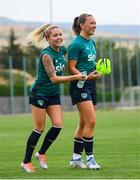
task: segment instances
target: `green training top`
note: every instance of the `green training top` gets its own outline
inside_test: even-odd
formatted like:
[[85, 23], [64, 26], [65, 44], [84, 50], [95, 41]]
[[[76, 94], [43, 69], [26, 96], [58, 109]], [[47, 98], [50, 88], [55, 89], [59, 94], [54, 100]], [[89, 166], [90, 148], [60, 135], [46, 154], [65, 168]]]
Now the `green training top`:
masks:
[[53, 96], [59, 94], [60, 94], [60, 86], [61, 85], [52, 83], [45, 69], [42, 61], [42, 57], [44, 54], [48, 54], [51, 58], [53, 62], [56, 72], [56, 73], [58, 76], [62, 76], [64, 68], [65, 68], [65, 63], [66, 63], [64, 55], [66, 54], [66, 48], [62, 46], [60, 48], [59, 52], [57, 52], [50, 47], [52, 46], [48, 46], [48, 47], [42, 50], [40, 55], [39, 60], [38, 71], [37, 76], [34, 83], [32, 85], [30, 90], [32, 93], [32, 94], [40, 96]]
[[72, 42], [68, 48], [68, 60], [75, 60], [77, 61], [76, 68], [81, 72], [86, 71], [87, 73], [88, 74], [94, 70], [95, 70], [96, 64], [95, 60], [96, 58], [96, 53], [95, 44], [93, 40], [91, 39], [88, 40], [84, 38], [80, 35], [78, 35]]

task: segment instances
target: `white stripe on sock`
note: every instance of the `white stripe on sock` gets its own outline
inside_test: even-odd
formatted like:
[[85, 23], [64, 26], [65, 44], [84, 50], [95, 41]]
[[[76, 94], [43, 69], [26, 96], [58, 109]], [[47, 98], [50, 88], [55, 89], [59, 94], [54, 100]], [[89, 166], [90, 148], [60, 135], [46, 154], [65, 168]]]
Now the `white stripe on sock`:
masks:
[[76, 142], [83, 143], [83, 141], [73, 140]]
[[41, 134], [43, 133], [36, 130], [34, 128], [33, 131], [39, 134]]
[[84, 141], [89, 142], [93, 142], [93, 138], [92, 140], [87, 140], [83, 138]]

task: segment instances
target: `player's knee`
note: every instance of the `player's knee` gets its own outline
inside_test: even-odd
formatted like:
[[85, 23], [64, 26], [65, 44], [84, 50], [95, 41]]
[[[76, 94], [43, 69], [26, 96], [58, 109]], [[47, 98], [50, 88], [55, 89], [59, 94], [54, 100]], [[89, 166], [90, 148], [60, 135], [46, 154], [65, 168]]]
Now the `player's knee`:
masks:
[[86, 126], [88, 126], [90, 128], [94, 128], [96, 123], [96, 120], [92, 119], [89, 119], [87, 123], [86, 122]]
[[42, 131], [43, 132], [45, 128], [45, 124], [40, 122], [39, 123], [35, 123], [34, 128], [39, 131]]

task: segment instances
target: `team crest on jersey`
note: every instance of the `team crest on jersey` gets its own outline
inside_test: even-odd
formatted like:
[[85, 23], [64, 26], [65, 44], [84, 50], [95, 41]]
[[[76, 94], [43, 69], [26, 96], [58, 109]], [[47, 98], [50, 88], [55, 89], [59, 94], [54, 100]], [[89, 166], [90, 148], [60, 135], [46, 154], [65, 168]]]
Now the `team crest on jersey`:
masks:
[[43, 106], [44, 101], [42, 100], [38, 100], [37, 103], [41, 106]]
[[84, 99], [88, 98], [87, 97], [87, 93], [81, 93], [81, 97]]

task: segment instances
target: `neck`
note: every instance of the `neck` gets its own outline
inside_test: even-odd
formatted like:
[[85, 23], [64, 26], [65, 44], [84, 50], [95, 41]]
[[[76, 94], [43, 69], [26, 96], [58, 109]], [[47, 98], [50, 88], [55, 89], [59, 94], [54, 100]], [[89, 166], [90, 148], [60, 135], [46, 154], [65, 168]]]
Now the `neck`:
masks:
[[90, 39], [90, 35], [86, 33], [81, 31], [80, 35], [84, 38], [88, 40]]
[[56, 46], [54, 46], [50, 45], [53, 50], [57, 52], [59, 52], [60, 47]]

